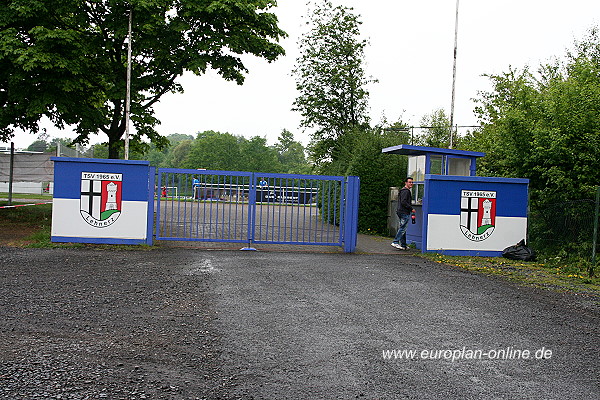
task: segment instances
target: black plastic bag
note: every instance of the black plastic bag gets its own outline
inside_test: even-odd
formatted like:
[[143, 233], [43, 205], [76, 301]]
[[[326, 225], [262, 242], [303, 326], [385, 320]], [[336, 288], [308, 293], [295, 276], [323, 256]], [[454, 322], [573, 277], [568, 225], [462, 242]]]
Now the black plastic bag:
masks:
[[525, 245], [525, 240], [521, 240], [520, 242], [515, 245], [505, 248], [502, 253], [502, 256], [509, 259], [516, 260], [530, 261], [534, 261], [536, 257], [534, 251]]

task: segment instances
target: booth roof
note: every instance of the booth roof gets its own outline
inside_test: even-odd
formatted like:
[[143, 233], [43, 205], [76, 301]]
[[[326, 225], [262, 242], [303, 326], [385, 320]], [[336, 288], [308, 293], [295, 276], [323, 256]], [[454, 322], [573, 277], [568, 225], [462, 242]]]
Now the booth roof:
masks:
[[457, 150], [453, 149], [437, 148], [421, 146], [416, 146], [412, 145], [402, 144], [403, 145], [394, 146], [382, 149], [382, 153], [393, 154], [407, 155], [414, 156], [424, 155], [428, 153], [433, 153], [443, 155], [451, 155], [467, 157], [483, 157], [486, 153], [481, 152]]

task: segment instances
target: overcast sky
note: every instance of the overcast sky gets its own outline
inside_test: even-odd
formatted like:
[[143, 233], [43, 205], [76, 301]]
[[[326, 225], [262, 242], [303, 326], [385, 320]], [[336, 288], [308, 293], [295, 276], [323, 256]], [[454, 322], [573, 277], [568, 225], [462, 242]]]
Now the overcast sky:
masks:
[[[370, 86], [370, 115], [373, 123], [381, 122], [383, 115], [390, 122], [401, 120], [417, 127], [422, 117], [441, 107], [450, 112], [456, 0], [450, 0], [331, 0], [335, 4], [353, 7], [363, 23], [361, 29], [363, 36], [369, 39], [370, 45], [366, 50], [366, 71], [379, 82]], [[560, 2], [541, 0], [461, 0], [459, 8], [457, 77], [454, 123], [458, 125], [477, 125], [472, 99], [481, 91], [489, 89], [489, 80], [480, 75], [507, 71], [509, 66], [521, 68], [527, 65], [534, 67], [555, 57], [561, 58], [576, 39], [581, 39], [590, 27], [600, 24], [600, 2], [596, 0], [575, 0]], [[267, 137], [270, 144], [274, 144], [283, 129], [288, 129], [305, 145], [309, 140], [308, 133], [299, 129], [300, 115], [289, 110], [297, 95], [291, 71], [298, 56], [297, 41], [303, 30], [307, 7], [304, 0], [279, 0], [275, 13], [279, 16], [280, 27], [290, 35], [281, 43], [287, 55], [270, 64], [255, 58], [246, 58], [249, 73], [243, 87], [223, 80], [211, 71], [204, 76], [184, 75], [180, 80], [186, 93], [165, 95], [155, 109], [157, 117], [163, 122], [157, 130], [165, 136], [174, 133], [193, 134], [207, 129], [239, 135]], [[21, 134], [14, 139], [15, 147], [25, 147], [35, 140], [35, 135]], [[71, 137], [70, 132], [48, 128], [51, 137]], [[104, 136], [95, 136], [91, 142], [106, 141]]]

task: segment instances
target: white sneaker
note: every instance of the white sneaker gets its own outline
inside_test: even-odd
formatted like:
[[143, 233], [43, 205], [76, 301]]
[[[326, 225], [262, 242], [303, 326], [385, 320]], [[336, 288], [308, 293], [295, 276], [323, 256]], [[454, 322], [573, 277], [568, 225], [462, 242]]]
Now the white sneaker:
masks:
[[402, 249], [402, 246], [400, 244], [392, 242], [391, 245], [393, 247], [397, 249]]

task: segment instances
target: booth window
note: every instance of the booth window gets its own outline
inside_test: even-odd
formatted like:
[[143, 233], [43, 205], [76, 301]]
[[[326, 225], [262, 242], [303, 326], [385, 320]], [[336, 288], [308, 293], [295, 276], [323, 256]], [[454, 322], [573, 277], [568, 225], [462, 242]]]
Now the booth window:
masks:
[[448, 175], [465, 176], [470, 176], [471, 172], [471, 159], [467, 158], [448, 157]]
[[408, 158], [408, 176], [413, 178], [414, 184], [412, 191], [413, 204], [422, 204], [422, 202], [424, 191], [424, 184], [426, 168], [426, 155], [420, 156], [414, 156]]
[[408, 176], [413, 178], [414, 182], [424, 181], [425, 175], [425, 170], [426, 156], [419, 156], [409, 157], [408, 162]]
[[424, 183], [415, 183], [412, 189], [413, 203], [414, 204], [418, 205], [422, 205], [423, 198], [424, 194], [424, 187], [425, 187]]
[[439, 175], [445, 175], [445, 164], [444, 166], [445, 157], [441, 156], [432, 156], [434, 155], [430, 156], [430, 174]]

